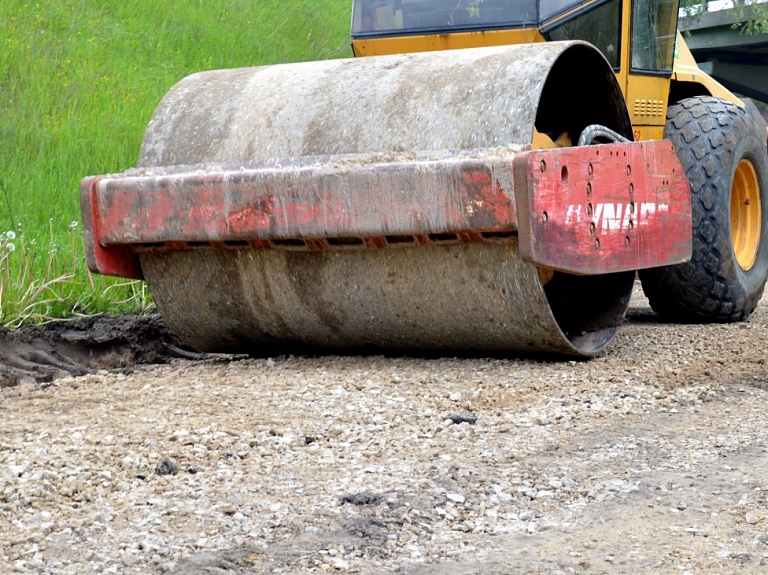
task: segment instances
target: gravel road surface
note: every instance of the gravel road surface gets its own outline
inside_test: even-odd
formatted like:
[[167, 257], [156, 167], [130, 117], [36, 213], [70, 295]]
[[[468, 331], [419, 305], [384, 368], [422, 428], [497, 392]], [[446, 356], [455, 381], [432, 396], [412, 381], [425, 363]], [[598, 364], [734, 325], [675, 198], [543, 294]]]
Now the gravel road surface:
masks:
[[765, 301], [745, 324], [700, 326], [660, 324], [637, 292], [625, 326], [607, 352], [592, 361], [552, 363], [517, 359], [362, 357], [316, 357], [167, 359], [168, 363], [41, 381], [31, 378], [0, 389], [0, 573], [84, 574], [387, 573], [429, 574], [512, 573], [768, 573], [768, 442], [765, 413], [768, 406], [768, 305]]

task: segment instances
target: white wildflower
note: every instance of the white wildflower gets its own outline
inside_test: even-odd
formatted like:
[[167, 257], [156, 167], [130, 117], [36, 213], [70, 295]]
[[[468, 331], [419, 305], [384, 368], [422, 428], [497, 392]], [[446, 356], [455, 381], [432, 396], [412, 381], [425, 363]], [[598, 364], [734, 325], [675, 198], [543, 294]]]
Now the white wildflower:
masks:
[[16, 235], [15, 232], [11, 231], [7, 231], [5, 234], [5, 237], [10, 241], [16, 239]]

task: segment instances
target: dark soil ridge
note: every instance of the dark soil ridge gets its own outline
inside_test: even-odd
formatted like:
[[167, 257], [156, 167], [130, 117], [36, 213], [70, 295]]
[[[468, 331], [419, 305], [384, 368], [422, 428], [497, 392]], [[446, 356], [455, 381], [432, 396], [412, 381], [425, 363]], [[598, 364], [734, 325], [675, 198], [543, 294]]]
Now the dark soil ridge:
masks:
[[127, 374], [135, 365], [168, 363], [173, 358], [199, 359], [203, 357], [184, 344], [171, 331], [160, 316], [132, 315], [112, 316], [98, 315], [50, 322], [42, 325], [28, 325], [15, 329], [0, 326], [0, 387], [8, 387], [16, 385], [49, 382], [61, 377], [82, 375], [100, 370], [124, 370]]

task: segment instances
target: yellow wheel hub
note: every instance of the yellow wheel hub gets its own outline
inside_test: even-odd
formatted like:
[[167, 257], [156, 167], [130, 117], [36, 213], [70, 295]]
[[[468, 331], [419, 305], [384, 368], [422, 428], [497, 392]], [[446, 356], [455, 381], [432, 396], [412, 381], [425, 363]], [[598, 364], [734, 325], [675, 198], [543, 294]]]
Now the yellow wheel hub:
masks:
[[761, 232], [761, 216], [762, 210], [759, 183], [756, 170], [751, 160], [744, 159], [739, 162], [735, 172], [731, 196], [731, 236], [734, 253], [738, 263], [743, 270], [747, 271], [751, 269], [755, 262], [760, 242]]

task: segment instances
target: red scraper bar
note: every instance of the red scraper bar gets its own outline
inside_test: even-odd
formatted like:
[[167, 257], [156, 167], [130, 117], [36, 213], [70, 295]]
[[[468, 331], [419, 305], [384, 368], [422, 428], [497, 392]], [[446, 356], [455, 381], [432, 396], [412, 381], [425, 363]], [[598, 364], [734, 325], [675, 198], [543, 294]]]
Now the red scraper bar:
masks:
[[689, 260], [692, 247], [692, 222], [689, 184], [670, 141], [661, 141], [558, 149], [557, 153], [533, 151], [515, 159], [515, 189], [526, 191], [517, 195], [520, 252], [523, 259], [554, 269], [583, 274], [597, 274], [670, 265]]
[[368, 155], [337, 156], [315, 161], [305, 158], [260, 164], [178, 166], [84, 178], [80, 186], [88, 265], [96, 273], [142, 279], [138, 253], [152, 250], [235, 249], [292, 249], [296, 250], [367, 249], [480, 242], [519, 243], [522, 257], [541, 266], [576, 273], [603, 273], [678, 263], [691, 255], [690, 197], [684, 175], [669, 142], [648, 142], [516, 153], [507, 148], [391, 157]]

